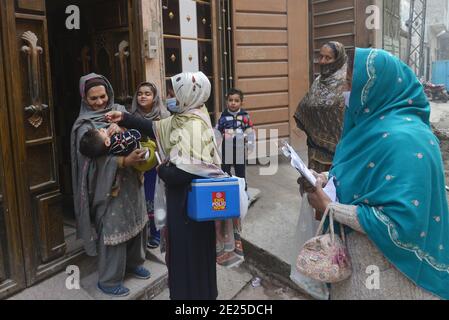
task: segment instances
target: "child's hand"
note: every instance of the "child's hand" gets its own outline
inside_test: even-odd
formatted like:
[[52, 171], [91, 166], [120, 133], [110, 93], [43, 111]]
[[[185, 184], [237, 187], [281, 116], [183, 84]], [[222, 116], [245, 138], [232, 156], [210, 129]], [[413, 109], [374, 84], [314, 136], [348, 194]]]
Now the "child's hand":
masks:
[[105, 117], [106, 121], [110, 122], [111, 123], [118, 123], [123, 120], [123, 113], [118, 111], [112, 111], [108, 113], [107, 113]]
[[129, 167], [139, 165], [145, 162], [145, 158], [146, 150], [140, 149], [136, 149], [129, 155], [124, 159], [124, 165], [125, 167]]
[[121, 133], [122, 131], [122, 129], [116, 124], [114, 123], [110, 125], [107, 131], [109, 137], [113, 136], [114, 134]]

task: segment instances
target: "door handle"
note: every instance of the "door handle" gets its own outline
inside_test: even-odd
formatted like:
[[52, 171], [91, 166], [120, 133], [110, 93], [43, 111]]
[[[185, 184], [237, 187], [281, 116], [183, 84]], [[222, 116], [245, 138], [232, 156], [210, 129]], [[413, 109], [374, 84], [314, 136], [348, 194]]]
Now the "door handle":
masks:
[[114, 55], [119, 58], [120, 72], [120, 95], [119, 100], [125, 101], [132, 100], [132, 98], [129, 94], [129, 88], [128, 67], [127, 60], [131, 53], [126, 49], [129, 49], [129, 43], [126, 41], [121, 41], [119, 45], [119, 51]]
[[42, 103], [42, 100], [40, 92], [40, 81], [39, 58], [44, 52], [43, 48], [37, 45], [38, 41], [38, 37], [32, 31], [26, 31], [21, 38], [28, 44], [21, 47], [21, 51], [27, 55], [28, 61], [28, 80], [31, 105], [24, 109], [29, 122], [33, 127], [38, 128], [43, 124], [43, 112], [48, 109], [48, 105]]

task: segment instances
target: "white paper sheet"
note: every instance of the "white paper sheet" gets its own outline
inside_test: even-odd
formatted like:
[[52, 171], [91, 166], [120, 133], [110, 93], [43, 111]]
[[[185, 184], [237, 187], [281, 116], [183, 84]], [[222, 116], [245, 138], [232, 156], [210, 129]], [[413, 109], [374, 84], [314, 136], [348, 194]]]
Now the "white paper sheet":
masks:
[[338, 202], [335, 184], [334, 181], [334, 177], [332, 177], [328, 182], [328, 183], [324, 189], [323, 190], [331, 200], [333, 202]]
[[282, 150], [285, 156], [291, 159], [291, 164], [301, 175], [303, 177], [310, 183], [314, 186], [315, 186], [317, 180], [312, 173], [307, 167], [303, 161], [293, 148], [286, 142], [284, 142], [284, 146]]
[[[284, 146], [282, 150], [285, 156], [291, 159], [291, 164], [301, 175], [303, 177], [310, 183], [315, 187], [317, 180], [310, 170], [307, 167], [304, 162], [293, 148], [286, 142], [283, 142]], [[334, 181], [334, 178], [331, 178], [326, 186], [323, 190], [333, 202], [337, 201], [336, 189]]]

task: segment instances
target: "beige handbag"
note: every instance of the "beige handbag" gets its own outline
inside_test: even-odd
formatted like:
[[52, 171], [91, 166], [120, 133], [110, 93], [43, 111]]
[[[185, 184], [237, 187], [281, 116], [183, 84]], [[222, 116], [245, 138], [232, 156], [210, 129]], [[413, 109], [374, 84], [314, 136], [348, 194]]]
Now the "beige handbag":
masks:
[[[313, 279], [326, 283], [336, 283], [348, 279], [352, 273], [352, 267], [349, 255], [345, 243], [345, 236], [343, 225], [341, 228], [341, 239], [334, 231], [334, 212], [328, 208], [325, 213], [318, 229], [316, 237], [306, 242], [303, 247], [297, 259], [296, 267], [299, 272]], [[330, 233], [322, 234], [325, 222], [328, 215], [330, 219]]]

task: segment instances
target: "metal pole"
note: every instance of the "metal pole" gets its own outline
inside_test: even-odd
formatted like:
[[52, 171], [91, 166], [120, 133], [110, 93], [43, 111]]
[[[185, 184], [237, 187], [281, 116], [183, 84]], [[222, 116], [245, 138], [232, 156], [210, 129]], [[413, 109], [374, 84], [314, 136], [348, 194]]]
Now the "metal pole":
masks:
[[412, 63], [411, 51], [412, 45], [412, 34], [413, 26], [414, 14], [415, 0], [410, 0], [410, 8], [408, 24], [408, 36], [407, 55], [407, 63], [410, 67]]
[[426, 24], [427, 4], [427, 0], [422, 0], [422, 24], [421, 29], [420, 50], [420, 57], [419, 76], [420, 78], [424, 76], [424, 45], [426, 30]]

